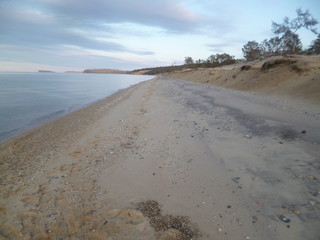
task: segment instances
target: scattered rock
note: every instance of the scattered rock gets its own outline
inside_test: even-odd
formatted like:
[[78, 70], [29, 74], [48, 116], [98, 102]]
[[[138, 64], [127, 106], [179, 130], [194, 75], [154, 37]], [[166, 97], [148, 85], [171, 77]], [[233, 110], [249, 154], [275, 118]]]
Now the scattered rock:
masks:
[[285, 215], [280, 215], [279, 218], [281, 220], [285, 223], [290, 223], [291, 221], [291, 219], [284, 216]]

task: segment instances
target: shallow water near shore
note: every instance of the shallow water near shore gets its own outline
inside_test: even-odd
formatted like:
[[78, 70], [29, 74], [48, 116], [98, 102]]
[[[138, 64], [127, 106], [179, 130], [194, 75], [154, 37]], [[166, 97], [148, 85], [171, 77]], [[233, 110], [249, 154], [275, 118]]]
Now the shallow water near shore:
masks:
[[61, 73], [0, 73], [0, 142], [34, 127], [91, 104], [112, 94], [119, 90], [152, 78], [152, 76], [141, 76], [113, 74], [83, 74]]

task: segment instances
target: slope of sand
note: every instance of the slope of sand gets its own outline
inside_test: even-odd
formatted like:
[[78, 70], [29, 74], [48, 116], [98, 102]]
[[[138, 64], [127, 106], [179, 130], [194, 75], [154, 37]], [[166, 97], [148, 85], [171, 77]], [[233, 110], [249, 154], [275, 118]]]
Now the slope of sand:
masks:
[[[164, 74], [164, 76], [174, 78], [203, 83], [245, 91], [266, 94], [273, 94], [311, 100], [320, 103], [320, 55], [310, 56], [295, 56], [277, 57], [268, 58], [264, 60], [237, 64], [221, 67], [209, 69], [202, 69]], [[266, 67], [262, 68], [264, 63]]]
[[119, 92], [98, 103], [54, 121], [8, 141], [0, 145], [0, 181], [1, 185], [0, 214], [0, 239], [208, 239], [319, 239], [320, 197], [320, 163], [320, 109], [318, 105], [291, 102], [273, 98], [255, 96], [251, 94], [185, 81], [165, 78], [157, 78]]

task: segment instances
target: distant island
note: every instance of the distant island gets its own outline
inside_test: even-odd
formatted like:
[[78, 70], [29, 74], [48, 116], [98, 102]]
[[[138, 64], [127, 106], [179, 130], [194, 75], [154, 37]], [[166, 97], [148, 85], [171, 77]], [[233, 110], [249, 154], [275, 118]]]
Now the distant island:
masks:
[[43, 73], [56, 73], [54, 71], [44, 70], [38, 70], [38, 72]]

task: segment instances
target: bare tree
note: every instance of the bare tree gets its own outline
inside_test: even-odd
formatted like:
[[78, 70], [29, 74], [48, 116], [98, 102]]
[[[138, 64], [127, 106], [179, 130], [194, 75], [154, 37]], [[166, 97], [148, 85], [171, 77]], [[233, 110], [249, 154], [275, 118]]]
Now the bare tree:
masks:
[[308, 30], [309, 30], [315, 34], [317, 34], [317, 30], [314, 26], [318, 24], [318, 21], [314, 18], [312, 16], [307, 9], [304, 13], [300, 8], [296, 10], [297, 16], [297, 17], [291, 20], [287, 17], [284, 18], [283, 23], [279, 24], [274, 22], [272, 22], [272, 31], [277, 35], [281, 35], [281, 39], [285, 48], [290, 46], [289, 52], [295, 52], [298, 50], [296, 49], [299, 44], [298, 38], [296, 33], [299, 29], [304, 28]]

